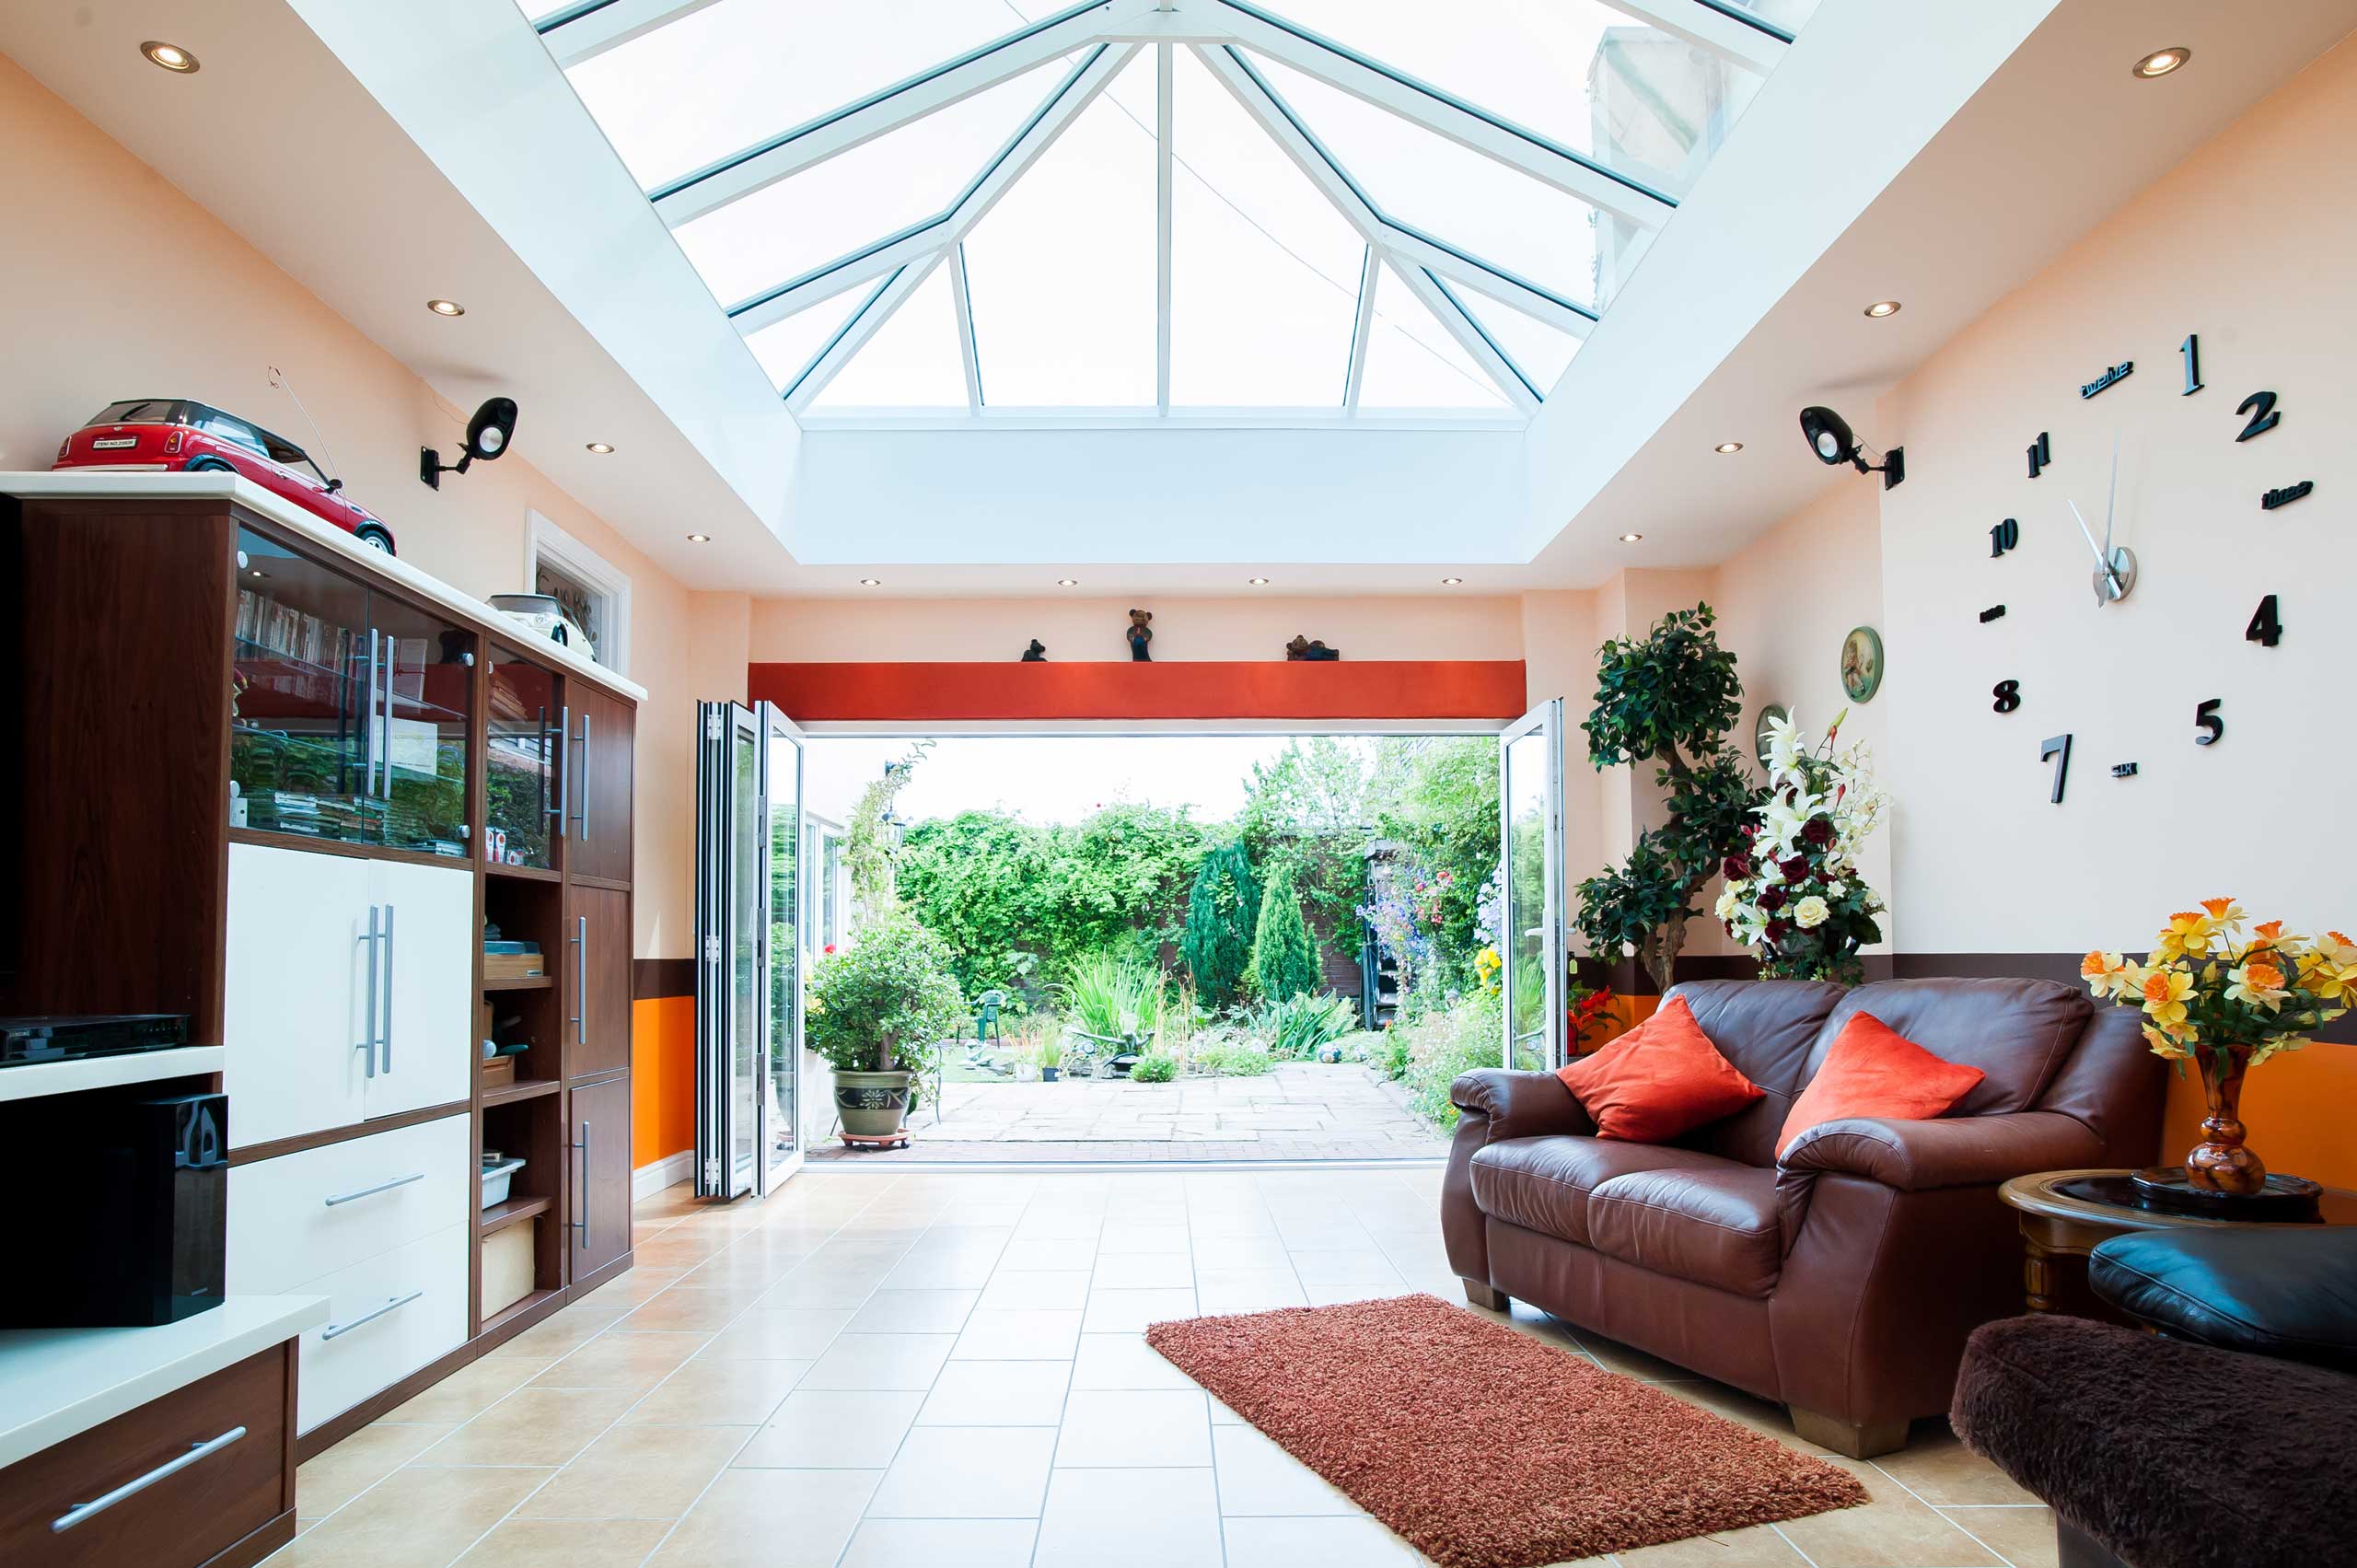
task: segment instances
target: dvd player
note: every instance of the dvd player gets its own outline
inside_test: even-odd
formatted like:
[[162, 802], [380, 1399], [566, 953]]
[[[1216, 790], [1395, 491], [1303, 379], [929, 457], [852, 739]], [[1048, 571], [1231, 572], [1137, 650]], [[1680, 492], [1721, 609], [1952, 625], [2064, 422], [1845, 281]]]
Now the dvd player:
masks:
[[184, 1047], [190, 1043], [188, 1015], [134, 1014], [72, 1016], [0, 1017], [0, 1068]]

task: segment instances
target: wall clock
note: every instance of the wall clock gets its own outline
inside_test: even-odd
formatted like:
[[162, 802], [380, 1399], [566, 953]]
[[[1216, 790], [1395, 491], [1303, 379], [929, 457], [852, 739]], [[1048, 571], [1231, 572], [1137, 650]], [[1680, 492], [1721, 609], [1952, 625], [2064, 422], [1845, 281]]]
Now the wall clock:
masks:
[[1884, 674], [1885, 658], [1882, 642], [1875, 629], [1862, 625], [1852, 629], [1844, 639], [1840, 658], [1840, 677], [1845, 692], [1852, 702], [1863, 703], [1871, 700], [1876, 692]]
[[1755, 726], [1755, 752], [1763, 771], [1770, 770], [1771, 727], [1775, 723], [1790, 723], [1789, 711], [1778, 704], [1768, 704], [1762, 708]]

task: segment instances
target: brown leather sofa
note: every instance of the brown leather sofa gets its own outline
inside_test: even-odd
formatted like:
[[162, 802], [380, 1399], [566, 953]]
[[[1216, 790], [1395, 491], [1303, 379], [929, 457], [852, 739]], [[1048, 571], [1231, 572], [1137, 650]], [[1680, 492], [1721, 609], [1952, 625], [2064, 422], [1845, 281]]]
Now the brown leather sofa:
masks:
[[[1887, 982], [1852, 989], [1802, 981], [1710, 981], [1676, 986], [1715, 1048], [1767, 1093], [1741, 1112], [1662, 1145], [1607, 1140], [1553, 1074], [1480, 1070], [1457, 1079], [1451, 1096], [1461, 1113], [1441, 1199], [1446, 1248], [1474, 1304], [1503, 1309], [1511, 1297], [1788, 1408], [1802, 1436], [1858, 1458], [1904, 1446], [1910, 1420], [1947, 1411], [1966, 1339], [1978, 1325], [2021, 1310], [2021, 1244], [1996, 1187], [2014, 1176], [2051, 1168], [2142, 1166], [2154, 1160], [2165, 1075], [2142, 1041], [2134, 1009], [2095, 1006], [2085, 991], [2050, 981], [1955, 979]], [[1852, 1014], [1864, 1010], [1939, 1057], [1980, 1068], [1987, 1075], [1947, 1117], [1920, 1121], [1850, 1119], [1811, 1128], [1777, 1160], [1774, 1150], [1788, 1111]]]

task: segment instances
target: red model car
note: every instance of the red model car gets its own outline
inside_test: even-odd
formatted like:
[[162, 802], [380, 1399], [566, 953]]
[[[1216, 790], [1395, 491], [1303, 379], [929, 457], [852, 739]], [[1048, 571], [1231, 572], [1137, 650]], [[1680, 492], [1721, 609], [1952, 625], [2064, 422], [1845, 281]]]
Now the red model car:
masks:
[[341, 479], [329, 479], [301, 447], [250, 422], [189, 399], [149, 399], [111, 403], [63, 442], [52, 470], [85, 469], [127, 471], [234, 471], [354, 535], [362, 544], [394, 553], [394, 535], [381, 520], [343, 496]]

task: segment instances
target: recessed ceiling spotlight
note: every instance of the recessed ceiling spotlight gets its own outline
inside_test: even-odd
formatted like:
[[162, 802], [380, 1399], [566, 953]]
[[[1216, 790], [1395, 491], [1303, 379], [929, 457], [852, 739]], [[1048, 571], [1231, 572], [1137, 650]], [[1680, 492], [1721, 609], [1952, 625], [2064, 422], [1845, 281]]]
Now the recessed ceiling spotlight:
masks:
[[193, 74], [202, 67], [193, 54], [178, 45], [157, 41], [147, 41], [140, 46], [141, 52], [153, 64], [159, 67], [177, 74]]
[[1628, 543], [1640, 542], [1643, 538], [1643, 534], [1635, 532], [1625, 532], [1619, 536], [1621, 542]]
[[711, 536], [702, 532], [691, 532], [685, 536], [690, 542], [700, 543], [711, 542]]
[[1269, 586], [1271, 579], [1265, 576], [1252, 576], [1248, 579], [1248, 585], [1255, 587]]
[[426, 308], [438, 315], [452, 318], [462, 316], [466, 313], [463, 306], [454, 301], [441, 298], [431, 298], [426, 303]]
[[2189, 61], [2191, 52], [2187, 47], [2177, 46], [2157, 51], [2140, 59], [2131, 69], [2134, 76], [2143, 79], [2154, 79], [2175, 72]]
[[1441, 585], [1449, 587], [1461, 586], [1464, 580], [1461, 576], [1451, 575], [1440, 579]]
[[1744, 443], [1737, 441], [1730, 441], [1718, 444], [1714, 449], [1718, 454], [1728, 455], [1738, 453], [1744, 449]]
[[610, 444], [600, 441], [594, 441], [586, 444], [586, 450], [594, 454], [602, 455], [611, 455], [616, 448]]
[[881, 586], [881, 580], [871, 577], [864, 577], [858, 580], [860, 587], [874, 587]]
[[1071, 577], [1057, 578], [1057, 586], [1063, 587], [1070, 587], [1078, 586], [1078, 579]]
[[1885, 299], [1874, 302], [1864, 308], [1864, 315], [1873, 319], [1884, 319], [1897, 314], [1902, 308], [1899, 301]]

